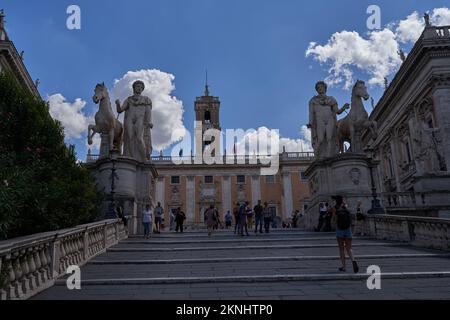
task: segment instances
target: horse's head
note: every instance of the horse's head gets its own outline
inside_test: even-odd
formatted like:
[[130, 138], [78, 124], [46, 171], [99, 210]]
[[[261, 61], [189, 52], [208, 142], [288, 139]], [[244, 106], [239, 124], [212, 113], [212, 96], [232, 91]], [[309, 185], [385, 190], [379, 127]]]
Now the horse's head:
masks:
[[102, 84], [97, 84], [95, 88], [95, 93], [93, 97], [93, 101], [96, 105], [97, 104], [103, 100], [104, 98], [108, 97], [108, 94], [107, 89], [104, 83], [100, 83]]
[[355, 85], [353, 89], [352, 96], [355, 97], [360, 97], [364, 99], [364, 100], [368, 100], [370, 97], [370, 95], [368, 93], [367, 88], [364, 81], [360, 80], [358, 80]]

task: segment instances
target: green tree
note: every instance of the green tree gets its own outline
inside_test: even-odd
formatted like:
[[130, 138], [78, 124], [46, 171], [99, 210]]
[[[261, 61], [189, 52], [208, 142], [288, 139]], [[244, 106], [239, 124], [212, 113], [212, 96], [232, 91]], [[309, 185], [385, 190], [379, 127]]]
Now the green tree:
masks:
[[63, 131], [60, 123], [51, 118], [47, 103], [37, 98], [20, 86], [10, 74], [2, 73], [0, 77], [0, 239], [4, 239], [76, 226], [80, 224], [92, 222], [98, 218], [103, 195], [96, 190], [95, 183], [87, 170], [78, 164], [73, 149], [65, 145]]

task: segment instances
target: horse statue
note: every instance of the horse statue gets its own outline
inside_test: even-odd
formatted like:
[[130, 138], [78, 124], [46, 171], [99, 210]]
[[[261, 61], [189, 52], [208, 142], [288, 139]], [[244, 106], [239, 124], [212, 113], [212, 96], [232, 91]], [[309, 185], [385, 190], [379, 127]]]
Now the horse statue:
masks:
[[123, 132], [123, 126], [119, 120], [115, 116], [112, 109], [108, 91], [104, 83], [100, 84], [97, 84], [95, 88], [95, 93], [93, 97], [93, 101], [95, 104], [99, 104], [99, 110], [95, 116], [95, 125], [89, 125], [88, 130], [88, 144], [92, 145], [93, 141], [93, 137], [96, 133], [101, 134], [109, 134], [109, 151], [116, 150], [120, 151], [122, 146]]
[[370, 129], [373, 138], [377, 136], [377, 122], [369, 120], [369, 116], [364, 106], [362, 99], [366, 101], [370, 98], [364, 81], [358, 80], [354, 86], [352, 92], [351, 109], [348, 115], [344, 118], [338, 121], [338, 129], [337, 136], [339, 147], [341, 153], [345, 152], [344, 147], [344, 143], [346, 142], [350, 143], [350, 151], [353, 153], [363, 153], [362, 140], [362, 134], [365, 130]]

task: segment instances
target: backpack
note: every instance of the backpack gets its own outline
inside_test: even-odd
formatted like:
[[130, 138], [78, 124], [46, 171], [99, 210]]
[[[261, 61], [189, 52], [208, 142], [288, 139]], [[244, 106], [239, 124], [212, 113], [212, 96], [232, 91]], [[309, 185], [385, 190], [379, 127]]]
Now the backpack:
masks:
[[336, 211], [337, 219], [337, 226], [339, 229], [340, 230], [346, 230], [350, 228], [351, 226], [351, 215], [349, 211], [347, 209], [341, 208]]

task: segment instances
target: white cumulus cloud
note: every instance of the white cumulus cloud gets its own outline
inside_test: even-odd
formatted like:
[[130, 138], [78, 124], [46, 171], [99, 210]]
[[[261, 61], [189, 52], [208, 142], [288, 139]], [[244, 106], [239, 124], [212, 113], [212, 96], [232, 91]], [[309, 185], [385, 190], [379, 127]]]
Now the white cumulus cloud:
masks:
[[[401, 44], [408, 44], [415, 43], [422, 33], [425, 26], [424, 18], [420, 16], [418, 12], [413, 12], [402, 20], [390, 23], [383, 30], [376, 30], [368, 32], [367, 36], [363, 36], [355, 31], [342, 31], [334, 33], [325, 45], [319, 44], [311, 41], [306, 51], [306, 57], [312, 57], [321, 64], [328, 66], [328, 76], [325, 81], [331, 85], [343, 85], [344, 89], [349, 89], [355, 81], [354, 76], [355, 69], [366, 73], [369, 77], [369, 84], [383, 86], [385, 77], [387, 77], [398, 69], [401, 64], [401, 60], [398, 53], [400, 49]], [[450, 25], [450, 8], [434, 8], [430, 14], [430, 21], [434, 26]]]
[[93, 121], [92, 117], [86, 116], [83, 110], [86, 106], [86, 102], [79, 98], [72, 102], [67, 101], [65, 97], [62, 94], [58, 93], [50, 96], [48, 98], [50, 109], [50, 113], [53, 118], [61, 123], [64, 128], [64, 131], [66, 139], [81, 139], [87, 131], [88, 126]]
[[152, 142], [155, 150], [164, 150], [176, 142], [180, 141], [186, 135], [186, 129], [183, 123], [183, 116], [184, 110], [182, 102], [171, 94], [175, 90], [174, 79], [174, 75], [153, 69], [137, 71], [129, 71], [120, 79], [115, 80], [112, 92], [112, 102], [114, 106], [114, 99], [119, 99], [122, 103], [125, 99], [133, 94], [132, 89], [133, 82], [140, 80], [144, 82], [146, 87], [143, 94], [149, 96], [153, 103], [153, 110], [152, 115], [154, 127], [152, 131]]
[[386, 76], [400, 65], [401, 60], [398, 54], [399, 46], [394, 33], [387, 28], [383, 30], [371, 32], [368, 39], [364, 39], [358, 32], [352, 31], [345, 31], [334, 33], [326, 45], [321, 45], [311, 42], [306, 52], [307, 57], [311, 56], [322, 64], [331, 63], [329, 70], [329, 77], [325, 80], [330, 84], [339, 84], [343, 83], [345, 89], [349, 89], [354, 83], [353, 74], [351, 67], [355, 67], [368, 73], [370, 77], [369, 84], [376, 85], [382, 85]]
[[[281, 137], [278, 131], [272, 130], [266, 127], [261, 127], [256, 130], [249, 130], [236, 144], [237, 153], [242, 154], [245, 150], [245, 154], [249, 155], [258, 154], [272, 154], [272, 146], [277, 148], [276, 153], [282, 153], [284, 148], [288, 152], [308, 152], [313, 151], [311, 140], [311, 131], [305, 126], [303, 126], [300, 133], [300, 138], [294, 139]], [[253, 147], [257, 148], [257, 150], [249, 150]], [[271, 144], [276, 141], [276, 146]], [[265, 151], [263, 146], [268, 148]]]

